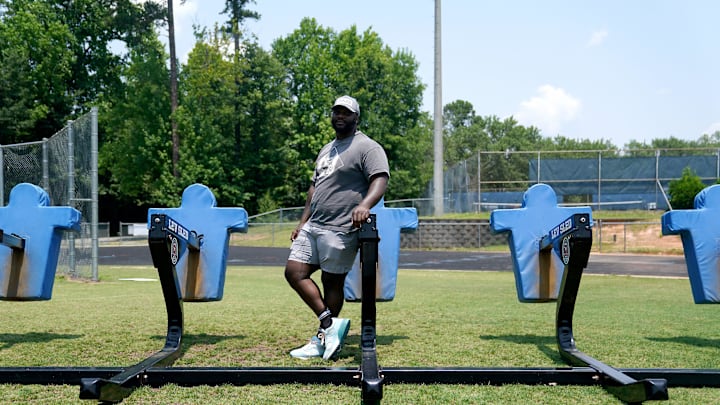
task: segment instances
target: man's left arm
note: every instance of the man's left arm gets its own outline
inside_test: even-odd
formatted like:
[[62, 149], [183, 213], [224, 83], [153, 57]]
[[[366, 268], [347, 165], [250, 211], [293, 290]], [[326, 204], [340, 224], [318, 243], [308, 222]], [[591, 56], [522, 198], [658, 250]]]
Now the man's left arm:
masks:
[[370, 176], [368, 192], [364, 199], [352, 210], [352, 216], [353, 226], [359, 228], [364, 221], [370, 216], [370, 209], [376, 205], [384, 195], [387, 188], [389, 175], [384, 172]]

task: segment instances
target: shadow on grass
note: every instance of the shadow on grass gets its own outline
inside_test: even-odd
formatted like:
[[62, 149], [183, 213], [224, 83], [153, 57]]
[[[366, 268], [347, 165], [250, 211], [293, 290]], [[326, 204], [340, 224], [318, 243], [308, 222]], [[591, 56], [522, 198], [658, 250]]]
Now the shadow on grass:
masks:
[[[555, 362], [562, 364], [563, 360], [558, 351], [556, 338], [553, 336], [546, 336], [527, 334], [522, 335], [481, 335], [480, 338], [486, 340], [502, 340], [511, 343], [522, 345], [534, 345], [542, 353], [547, 357]], [[360, 363], [362, 360], [362, 352], [360, 348], [360, 335], [349, 335], [346, 340], [342, 350], [338, 355], [338, 359], [342, 359], [353, 358], [353, 362]], [[404, 339], [410, 339], [406, 336], [377, 336], [376, 345], [391, 345], [395, 340]]]
[[54, 340], [65, 339], [76, 339], [81, 337], [82, 335], [59, 334], [40, 332], [31, 332], [23, 334], [4, 333], [0, 333], [0, 350], [9, 348], [18, 343], [46, 343]]
[[[181, 346], [186, 347], [196, 344], [216, 344], [225, 340], [244, 339], [247, 337], [243, 335], [214, 335], [202, 333], [198, 334], [182, 334]], [[160, 341], [164, 341], [167, 337], [164, 335], [156, 335], [151, 337], [151, 339]]]
[[691, 336], [678, 336], [674, 337], [663, 338], [657, 337], [645, 337], [650, 341], [666, 343], [676, 343], [699, 347], [717, 348], [720, 347], [720, 339], [712, 339], [702, 338]]
[[[214, 345], [222, 341], [237, 339], [244, 339], [247, 337], [243, 335], [213, 335], [202, 333], [198, 334], [183, 334], [182, 337], [180, 347], [180, 357], [184, 356], [190, 347], [196, 344]], [[151, 339], [159, 341], [165, 341], [166, 337], [165, 335], [156, 335], [151, 337]], [[158, 349], [162, 348], [162, 344], [158, 343]]]
[[480, 338], [486, 340], [502, 340], [511, 343], [522, 345], [535, 345], [539, 351], [552, 360], [562, 362], [562, 358], [559, 353], [557, 347], [557, 341], [555, 336], [549, 336], [526, 334], [521, 335], [481, 335]]
[[[353, 357], [355, 362], [360, 363], [362, 362], [362, 352], [360, 348], [360, 335], [348, 335], [343, 345], [342, 351], [337, 355], [339, 360]], [[410, 338], [408, 336], [386, 335], [376, 337], [376, 346], [393, 344], [395, 340], [408, 339]]]

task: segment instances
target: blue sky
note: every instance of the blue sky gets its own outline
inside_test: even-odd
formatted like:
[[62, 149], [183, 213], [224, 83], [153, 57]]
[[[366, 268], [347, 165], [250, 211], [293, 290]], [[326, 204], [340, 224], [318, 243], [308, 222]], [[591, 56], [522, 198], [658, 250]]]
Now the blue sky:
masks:
[[[442, 2], [442, 104], [458, 100], [470, 101], [480, 116], [515, 117], [521, 124], [539, 127], [544, 136], [562, 135], [574, 139], [609, 140], [620, 148], [631, 140], [649, 142], [653, 139], [673, 137], [689, 140], [720, 130], [720, 23], [720, 0], [637, 0], [633, 1], [605, 0], [601, 2], [512, 0], [503, 1], [446, 0]], [[268, 51], [273, 41], [294, 31], [303, 17], [314, 17], [322, 26], [341, 31], [355, 24], [360, 33], [371, 27], [392, 50], [404, 49], [411, 52], [420, 64], [418, 75], [426, 86], [423, 109], [432, 113], [434, 100], [434, 0], [366, 0], [351, 2], [320, 0], [258, 0], [248, 8], [261, 14], [261, 20], [248, 22], [246, 27]], [[176, 36], [179, 56], [184, 59], [193, 45], [192, 24], [209, 26], [226, 18], [219, 14], [225, 2], [220, 0], [188, 0], [182, 5], [175, 1]]]

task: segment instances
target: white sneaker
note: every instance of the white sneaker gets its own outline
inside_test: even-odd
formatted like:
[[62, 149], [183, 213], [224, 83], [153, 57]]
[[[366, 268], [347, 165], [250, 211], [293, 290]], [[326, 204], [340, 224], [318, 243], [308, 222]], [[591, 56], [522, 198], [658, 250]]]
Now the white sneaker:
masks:
[[321, 339], [314, 335], [307, 344], [303, 346], [290, 351], [290, 355], [295, 358], [306, 360], [311, 358], [323, 356], [325, 349], [321, 340]]
[[349, 331], [350, 325], [350, 320], [342, 318], [332, 318], [332, 323], [330, 327], [322, 331], [324, 335], [324, 352], [322, 356], [324, 360], [329, 360], [335, 353], [339, 351]]

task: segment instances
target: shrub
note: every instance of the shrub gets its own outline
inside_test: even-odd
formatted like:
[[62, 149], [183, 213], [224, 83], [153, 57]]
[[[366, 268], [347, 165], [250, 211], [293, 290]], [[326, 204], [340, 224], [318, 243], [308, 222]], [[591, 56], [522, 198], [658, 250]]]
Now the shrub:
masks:
[[682, 172], [682, 177], [679, 179], [670, 181], [669, 186], [670, 202], [672, 209], [690, 209], [694, 208], [694, 199], [696, 195], [706, 187], [697, 174], [689, 167], [685, 167]]

